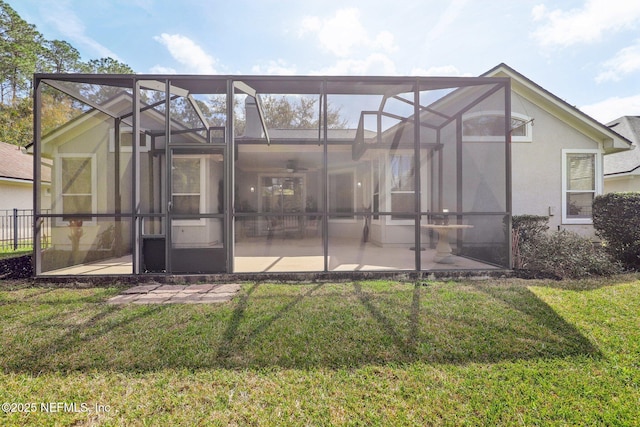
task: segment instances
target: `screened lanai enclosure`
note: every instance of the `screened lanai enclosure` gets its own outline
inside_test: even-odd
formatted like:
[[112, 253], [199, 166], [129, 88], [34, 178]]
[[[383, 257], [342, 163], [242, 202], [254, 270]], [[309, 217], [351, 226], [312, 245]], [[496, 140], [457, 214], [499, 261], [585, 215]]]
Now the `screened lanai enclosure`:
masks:
[[[511, 263], [510, 80], [501, 78], [227, 76], [38, 74], [35, 78], [35, 119], [33, 152], [35, 168], [35, 272], [39, 276], [319, 272], [477, 270], [509, 268]], [[50, 191], [41, 191], [44, 176], [51, 177]]]

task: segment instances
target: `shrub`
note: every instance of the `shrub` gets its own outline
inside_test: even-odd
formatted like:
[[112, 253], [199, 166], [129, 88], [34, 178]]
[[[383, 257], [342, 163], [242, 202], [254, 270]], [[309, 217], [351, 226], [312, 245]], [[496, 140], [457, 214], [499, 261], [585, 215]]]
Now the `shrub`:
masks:
[[602, 247], [571, 231], [562, 230], [550, 234], [540, 233], [530, 237], [527, 241], [522, 244], [520, 249], [524, 268], [535, 271], [556, 276], [562, 278], [580, 278], [592, 276], [602, 276], [620, 273], [622, 269], [620, 263], [613, 261]]
[[533, 238], [546, 232], [549, 228], [548, 223], [549, 217], [545, 216], [531, 215], [517, 215], [512, 217], [512, 244], [513, 264], [514, 268], [519, 269], [523, 268], [524, 259], [522, 258], [521, 247], [528, 241]]
[[516, 215], [512, 217], [512, 227], [514, 231], [518, 233], [520, 237], [520, 241], [525, 241], [530, 237], [538, 235], [545, 232], [549, 229], [548, 222], [549, 218], [548, 216], [528, 215]]
[[564, 230], [548, 234], [548, 217], [532, 215], [513, 216], [512, 223], [513, 231], [512, 235], [514, 268], [528, 270], [539, 275], [550, 275], [562, 278], [575, 278], [615, 274], [622, 271], [620, 263], [614, 262], [600, 245], [594, 245], [590, 240], [570, 231]]
[[593, 204], [593, 222], [597, 234], [605, 243], [605, 247], [612, 257], [621, 262], [625, 268], [633, 270], [640, 270], [640, 193], [611, 193], [595, 197]]

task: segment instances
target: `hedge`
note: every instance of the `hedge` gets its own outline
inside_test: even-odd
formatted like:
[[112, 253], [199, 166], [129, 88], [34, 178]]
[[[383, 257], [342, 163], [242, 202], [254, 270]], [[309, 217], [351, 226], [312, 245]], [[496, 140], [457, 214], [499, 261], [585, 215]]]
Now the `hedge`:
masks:
[[566, 230], [556, 231], [549, 233], [548, 216], [521, 215], [512, 217], [512, 224], [513, 230], [512, 237], [514, 269], [528, 273], [532, 277], [576, 278], [613, 275], [622, 272], [620, 263], [611, 259], [610, 255], [599, 245], [594, 245], [591, 240]]
[[604, 242], [606, 249], [613, 258], [621, 262], [627, 270], [640, 270], [640, 192], [628, 192], [626, 193], [610, 193], [598, 196], [593, 201], [593, 224], [597, 234]]

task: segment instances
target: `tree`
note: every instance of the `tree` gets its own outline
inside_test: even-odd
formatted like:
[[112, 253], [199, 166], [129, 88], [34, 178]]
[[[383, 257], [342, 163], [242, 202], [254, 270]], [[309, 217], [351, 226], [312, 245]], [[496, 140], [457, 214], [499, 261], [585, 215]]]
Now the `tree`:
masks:
[[[280, 129], [311, 129], [318, 128], [319, 124], [318, 116], [319, 110], [317, 106], [318, 98], [306, 96], [294, 98], [288, 98], [284, 96], [277, 98], [270, 95], [261, 98], [264, 115], [267, 128]], [[341, 117], [340, 109], [332, 106], [328, 106], [327, 117], [327, 124], [329, 128], [345, 128], [348, 122]]]
[[42, 72], [57, 73], [77, 72], [81, 67], [80, 55], [78, 51], [66, 41], [58, 40], [44, 42], [44, 50], [42, 53], [42, 59], [38, 69]]
[[10, 105], [0, 104], [0, 141], [15, 145], [23, 146], [32, 140], [33, 135], [32, 104], [30, 98], [18, 98]]
[[[33, 74], [37, 72], [64, 73], [69, 72], [133, 74], [133, 68], [113, 58], [103, 58], [82, 62], [78, 50], [65, 41], [59, 40], [46, 41], [35, 26], [26, 22], [5, 1], [0, 0], [0, 140], [17, 145], [25, 145], [32, 141], [33, 109], [31, 99]], [[42, 94], [42, 129], [46, 132], [73, 118], [83, 107], [76, 101], [52, 88], [46, 88]], [[122, 91], [122, 88], [101, 87], [96, 85], [78, 85], [78, 90], [85, 96], [94, 101], [101, 102]]]
[[43, 37], [36, 29], [34, 25], [27, 23], [5, 2], [0, 0], [0, 104], [13, 104], [21, 97], [28, 96], [31, 87], [32, 75], [36, 71], [39, 58], [42, 52]]
[[[79, 70], [80, 72], [92, 74], [134, 74], [133, 69], [127, 65], [113, 58], [108, 57], [106, 58], [94, 59], [80, 65]], [[111, 87], [103, 85], [93, 85], [85, 84], [79, 86], [79, 92], [88, 99], [94, 102], [101, 103], [121, 93], [124, 89], [117, 87]]]
[[85, 73], [100, 74], [133, 74], [134, 70], [126, 64], [121, 62], [114, 58], [106, 57], [107, 58], [93, 59], [81, 65], [80, 71]]

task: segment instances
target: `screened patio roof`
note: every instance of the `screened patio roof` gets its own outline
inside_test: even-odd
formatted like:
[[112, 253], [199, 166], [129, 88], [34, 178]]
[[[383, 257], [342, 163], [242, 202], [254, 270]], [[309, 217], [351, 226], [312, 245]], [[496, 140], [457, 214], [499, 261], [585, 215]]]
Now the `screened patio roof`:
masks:
[[132, 90], [135, 81], [140, 82], [141, 87], [164, 91], [166, 79], [170, 80], [170, 91], [172, 95], [189, 98], [196, 111], [198, 107], [191, 96], [198, 95], [226, 94], [228, 81], [235, 83], [235, 92], [257, 97], [259, 111], [260, 109], [259, 94], [285, 94], [308, 95], [314, 94], [349, 95], [383, 95], [379, 111], [383, 111], [385, 102], [401, 94], [413, 92], [417, 86], [419, 92], [445, 90], [444, 96], [436, 101], [420, 106], [421, 113], [420, 122], [422, 126], [438, 129], [447, 124], [458, 114], [466, 110], [507, 83], [510, 79], [497, 77], [490, 78], [486, 77], [473, 78], [469, 77], [371, 77], [349, 76], [276, 76], [232, 75], [132, 75], [39, 74], [36, 77], [75, 98], [113, 117], [119, 117], [120, 112], [114, 111], [103, 105], [98, 105], [85, 97], [73, 86], [77, 84], [104, 85]]

